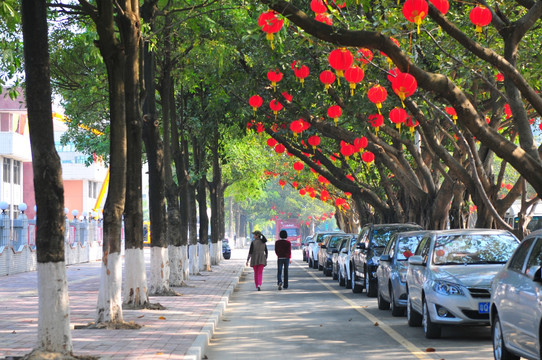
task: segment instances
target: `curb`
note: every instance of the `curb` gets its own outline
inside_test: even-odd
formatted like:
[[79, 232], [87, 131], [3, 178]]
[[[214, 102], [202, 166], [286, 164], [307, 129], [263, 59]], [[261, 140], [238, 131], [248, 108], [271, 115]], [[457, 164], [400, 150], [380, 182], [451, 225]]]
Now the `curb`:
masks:
[[227, 307], [230, 298], [238, 284], [241, 276], [245, 270], [245, 266], [242, 266], [227, 289], [203, 327], [200, 331], [200, 333], [196, 338], [184, 356], [184, 360], [201, 360], [209, 344], [210, 340], [213, 336], [216, 327], [218, 323], [222, 318], [224, 311]]

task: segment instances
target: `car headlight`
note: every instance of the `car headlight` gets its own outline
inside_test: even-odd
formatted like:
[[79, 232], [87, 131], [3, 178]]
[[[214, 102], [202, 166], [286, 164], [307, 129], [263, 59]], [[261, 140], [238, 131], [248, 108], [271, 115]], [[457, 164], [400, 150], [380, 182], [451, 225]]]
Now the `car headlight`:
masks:
[[437, 281], [433, 281], [432, 287], [434, 291], [440, 294], [445, 295], [457, 295], [464, 296], [464, 294], [463, 290], [461, 286], [457, 284], [451, 283], [445, 281], [435, 280]]
[[406, 283], [407, 270], [405, 267], [404, 269], [400, 269], [399, 272], [400, 281], [403, 283]]

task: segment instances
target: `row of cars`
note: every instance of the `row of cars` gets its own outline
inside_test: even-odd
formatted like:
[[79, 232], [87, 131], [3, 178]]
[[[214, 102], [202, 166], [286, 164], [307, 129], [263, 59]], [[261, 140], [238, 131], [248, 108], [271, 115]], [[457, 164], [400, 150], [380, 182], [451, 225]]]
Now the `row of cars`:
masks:
[[441, 336], [442, 325], [484, 325], [491, 324], [495, 359], [541, 358], [542, 308], [542, 230], [534, 232], [521, 242], [508, 231], [483, 229], [427, 231], [415, 224], [371, 224], [363, 227], [360, 234], [348, 234], [340, 232], [320, 232], [302, 242], [303, 258], [313, 268], [323, 270], [326, 276], [332, 276], [339, 284], [357, 293], [364, 290], [369, 297], [376, 297], [379, 310], [391, 310], [393, 316], [406, 315], [409, 326], [422, 326], [426, 338], [437, 338]]

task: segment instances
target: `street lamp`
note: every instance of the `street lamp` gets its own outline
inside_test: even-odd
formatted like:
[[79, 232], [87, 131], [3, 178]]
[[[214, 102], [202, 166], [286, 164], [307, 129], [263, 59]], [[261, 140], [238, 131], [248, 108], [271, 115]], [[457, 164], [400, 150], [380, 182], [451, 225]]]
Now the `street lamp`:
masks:
[[24, 213], [27, 209], [27, 204], [25, 203], [20, 203], [19, 206], [19, 210], [20, 210], [23, 215]]
[[74, 218], [74, 220], [77, 220], [77, 217], [79, 213], [77, 212], [79, 211], [74, 209], [72, 212], [72, 214]]
[[9, 205], [6, 201], [1, 201], [0, 204], [0, 209], [2, 210], [2, 214], [6, 214], [6, 210], [8, 209]]

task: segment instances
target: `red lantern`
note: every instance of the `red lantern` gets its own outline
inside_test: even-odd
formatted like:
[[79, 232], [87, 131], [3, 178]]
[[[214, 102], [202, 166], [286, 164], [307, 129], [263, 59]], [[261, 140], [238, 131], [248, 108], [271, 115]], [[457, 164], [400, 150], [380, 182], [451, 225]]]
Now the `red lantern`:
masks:
[[408, 127], [411, 134], [414, 132], [414, 128], [419, 125], [419, 122], [417, 120], [413, 119], [413, 117], [409, 115], [406, 120], [404, 125]]
[[272, 88], [273, 86], [274, 91], [276, 91], [276, 87], [277, 83], [281, 81], [283, 76], [283, 75], [277, 68], [275, 71], [271, 70], [267, 73], [267, 77], [271, 82]]
[[294, 171], [295, 170], [299, 172], [304, 168], [304, 166], [303, 162], [299, 161], [298, 161], [293, 164]]
[[286, 92], [282, 92], [282, 96], [285, 98], [288, 103], [292, 102], [293, 96], [289, 94], [289, 93], [285, 91]]
[[328, 13], [318, 13], [320, 14], [316, 14], [315, 19], [317, 21], [328, 25], [331, 26], [333, 22], [331, 17], [330, 17]]
[[302, 196], [304, 196], [306, 194], [306, 190], [302, 188], [302, 189], [299, 190], [299, 194]]
[[318, 14], [327, 12], [327, 7], [324, 2], [323, 0], [312, 0], [310, 6], [312, 11]]
[[357, 52], [358, 57], [355, 59], [360, 62], [361, 62], [363, 68], [368, 62], [372, 61], [373, 55], [372, 51], [366, 48], [360, 48]]
[[428, 0], [444, 15], [448, 12], [449, 8], [449, 4], [448, 0]]
[[326, 190], [322, 190], [320, 193], [320, 197], [321, 201], [326, 202], [329, 198], [329, 192]]
[[321, 72], [320, 76], [320, 80], [325, 86], [326, 92], [327, 92], [332, 83], [335, 81], [335, 74], [329, 70], [324, 70], [326, 71]]
[[[391, 66], [393, 62], [385, 53], [381, 51], [381, 55], [382, 55], [388, 58], [386, 59], [390, 67], [392, 67]], [[392, 37], [390, 37], [390, 40], [399, 47], [400, 47], [400, 44], [398, 40]]]
[[420, 25], [423, 20], [427, 15], [428, 11], [428, 3], [424, 0], [407, 0], [404, 4], [402, 10], [403, 14], [408, 21], [417, 24], [417, 33], [420, 34]]
[[270, 11], [265, 12], [260, 15], [258, 20], [258, 24], [262, 29], [262, 31], [266, 33], [266, 37], [270, 42], [271, 48], [274, 49], [273, 41], [274, 37], [274, 34], [278, 32], [282, 28], [283, 24], [283, 20], [278, 18], [278, 14], [272, 10], [268, 10]]
[[280, 143], [276, 145], [274, 149], [277, 154], [281, 154], [284, 153], [285, 149], [285, 146], [282, 144]]
[[321, 175], [318, 176], [318, 181], [324, 185], [324, 186], [328, 186], [326, 185], [330, 184], [330, 181], [323, 176]]
[[313, 150], [317, 149], [316, 148], [320, 143], [320, 137], [316, 135], [315, 135], [308, 137], [308, 142], [311, 147], [312, 145]]
[[392, 87], [394, 91], [399, 97], [404, 107], [405, 106], [403, 102], [405, 98], [412, 95], [416, 91], [417, 87], [417, 82], [415, 78], [411, 75], [407, 73], [399, 73], [393, 81], [392, 83]]
[[258, 95], [254, 95], [249, 98], [249, 105], [252, 106], [255, 115], [256, 110], [263, 104], [263, 99]]
[[342, 114], [342, 108], [338, 105], [333, 105], [328, 108], [327, 113], [328, 116], [334, 119], [335, 125], [337, 125], [338, 119]]
[[401, 124], [405, 122], [408, 116], [407, 112], [403, 109], [398, 107], [396, 107], [390, 111], [389, 117], [392, 123], [396, 124], [396, 128], [400, 131], [401, 128]]
[[469, 15], [471, 21], [476, 27], [476, 32], [481, 33], [482, 31], [482, 27], [486, 26], [490, 23], [492, 19], [492, 15], [490, 10], [487, 7], [479, 5], [472, 9]]
[[267, 144], [269, 147], [274, 148], [275, 146], [278, 142], [277, 140], [271, 137], [267, 139]]
[[340, 143], [341, 147], [340, 151], [343, 156], [344, 156], [347, 161], [351, 155], [354, 154], [355, 150], [354, 146], [352, 144], [342, 141]]
[[498, 73], [496, 76], [496, 81], [501, 82], [505, 81], [504, 80], [504, 75], [502, 73]]
[[454, 122], [455, 125], [456, 121], [458, 118], [456, 111], [453, 107], [446, 107], [445, 110], [445, 112], [451, 116]]
[[362, 138], [356, 138], [354, 141], [355, 152], [358, 152], [364, 149], [368, 146], [368, 141], [366, 137], [364, 136], [360, 137]]
[[371, 126], [375, 128], [375, 132], [378, 133], [379, 129], [379, 127], [383, 125], [384, 121], [384, 119], [383, 115], [379, 114], [373, 114], [368, 117]]
[[369, 151], [365, 151], [362, 155], [362, 160], [368, 164], [372, 163], [373, 162], [375, 157], [373, 153]]
[[335, 200], [335, 204], [340, 210], [345, 203], [346, 203], [346, 200], [342, 198], [338, 198]]
[[296, 190], [298, 186], [298, 184], [295, 180], [294, 182], [293, 180], [292, 185]]
[[347, 69], [344, 74], [345, 78], [346, 81], [349, 82], [351, 90], [351, 94], [353, 97], [354, 93], [354, 89], [356, 88], [356, 84], [362, 81], [364, 77], [364, 70], [357, 66], [354, 66]]
[[343, 72], [350, 67], [353, 63], [353, 56], [350, 51], [345, 48], [340, 48], [332, 51], [329, 55], [328, 60], [331, 67], [336, 70], [338, 76], [343, 76]]
[[282, 189], [286, 184], [286, 181], [282, 179], [281, 180], [280, 178], [279, 183]]
[[256, 125], [256, 130], [258, 134], [262, 133], [265, 129], [265, 127], [263, 123], [259, 122]]
[[275, 115], [275, 120], [279, 111], [283, 108], [283, 106], [280, 102], [275, 99], [274, 99], [272, 100], [271, 100], [269, 105], [271, 109]]
[[378, 84], [369, 89], [368, 93], [368, 97], [370, 101], [376, 104], [379, 114], [381, 113], [380, 110], [382, 107], [382, 102], [386, 101], [387, 96], [387, 92], [385, 88]]
[[294, 134], [295, 137], [297, 137], [297, 134], [302, 132], [304, 128], [304, 124], [302, 119], [300, 119], [293, 121], [290, 125], [290, 129]]

